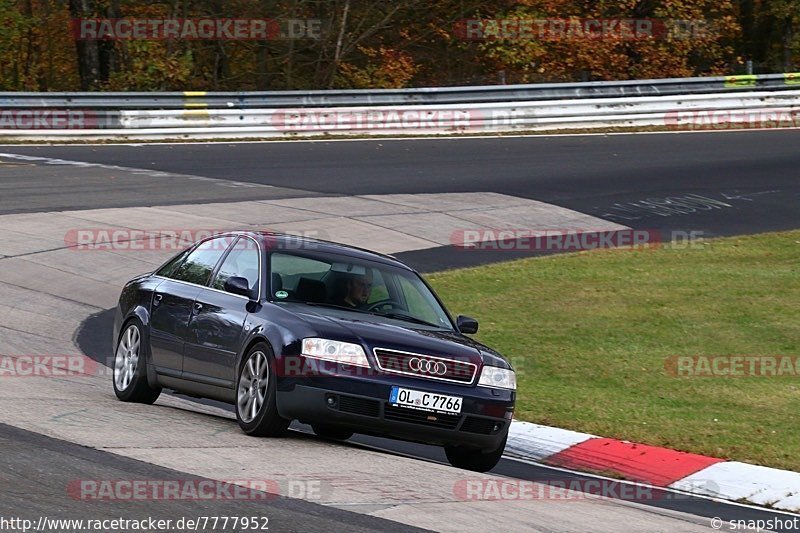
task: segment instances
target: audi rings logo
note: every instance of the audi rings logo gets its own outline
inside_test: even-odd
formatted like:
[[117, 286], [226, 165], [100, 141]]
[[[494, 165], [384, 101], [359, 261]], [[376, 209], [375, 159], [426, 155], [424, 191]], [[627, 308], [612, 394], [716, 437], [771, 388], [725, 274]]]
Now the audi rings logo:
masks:
[[427, 359], [416, 357], [409, 359], [408, 364], [409, 368], [413, 371], [438, 376], [444, 376], [447, 371], [447, 365], [443, 362]]

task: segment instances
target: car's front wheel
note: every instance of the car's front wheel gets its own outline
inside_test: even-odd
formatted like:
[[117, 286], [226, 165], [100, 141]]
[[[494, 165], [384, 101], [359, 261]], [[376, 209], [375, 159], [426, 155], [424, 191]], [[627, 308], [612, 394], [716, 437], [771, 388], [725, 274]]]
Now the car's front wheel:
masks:
[[242, 430], [248, 435], [269, 437], [280, 436], [286, 432], [290, 422], [278, 414], [276, 402], [276, 391], [277, 387], [276, 378], [272, 369], [272, 353], [267, 344], [262, 342], [253, 346], [243, 359], [238, 375], [236, 387], [237, 395], [236, 409], [237, 419]]
[[113, 381], [114, 391], [118, 399], [127, 402], [150, 404], [154, 403], [161, 393], [161, 389], [152, 387], [148, 384], [146, 369], [146, 353], [147, 345], [143, 337], [143, 326], [139, 320], [134, 319], [126, 323], [119, 338], [115, 355], [113, 374]]
[[481, 450], [449, 445], [444, 446], [445, 453], [450, 464], [457, 468], [479, 472], [486, 472], [495, 467], [501, 458], [506, 444], [507, 436], [497, 449], [488, 451]]

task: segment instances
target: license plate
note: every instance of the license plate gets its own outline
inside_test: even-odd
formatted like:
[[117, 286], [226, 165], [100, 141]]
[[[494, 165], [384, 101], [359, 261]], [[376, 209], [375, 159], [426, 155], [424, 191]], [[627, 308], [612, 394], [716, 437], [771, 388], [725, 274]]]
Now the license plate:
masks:
[[461, 413], [462, 403], [462, 397], [452, 396], [414, 390], [397, 387], [392, 387], [389, 400], [390, 405], [438, 413], [457, 414]]

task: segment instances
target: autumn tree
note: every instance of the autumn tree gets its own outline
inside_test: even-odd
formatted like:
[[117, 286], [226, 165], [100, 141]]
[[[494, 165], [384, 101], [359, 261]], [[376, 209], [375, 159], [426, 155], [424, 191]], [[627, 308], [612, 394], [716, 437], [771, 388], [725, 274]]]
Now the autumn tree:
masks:
[[[759, 73], [794, 70], [800, 38], [800, 2], [794, 0], [592, 0], [289, 0], [179, 0], [144, 2], [136, 0], [0, 0], [0, 90], [285, 90], [400, 87], [625, 79], [741, 73], [745, 60], [753, 60]], [[271, 19], [279, 23], [281, 31], [261, 40], [207, 40], [193, 39], [145, 40], [76, 40], [69, 21], [85, 18], [178, 19], [211, 18]], [[633, 20], [653, 23], [652, 32], [632, 38], [611, 33], [600, 36], [580, 33], [509, 36], [492, 29], [492, 24], [507, 20], [577, 22]], [[465, 25], [479, 22], [485, 31], [479, 39], [464, 34]], [[289, 31], [294, 23], [301, 31]]]

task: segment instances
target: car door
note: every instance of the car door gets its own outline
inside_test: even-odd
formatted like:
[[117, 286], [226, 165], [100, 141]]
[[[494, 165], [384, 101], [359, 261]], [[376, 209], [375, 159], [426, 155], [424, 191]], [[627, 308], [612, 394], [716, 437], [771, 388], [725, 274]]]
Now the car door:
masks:
[[231, 236], [209, 239], [199, 244], [183, 261], [180, 265], [167, 275], [154, 292], [151, 310], [149, 338], [153, 363], [158, 373], [174, 377], [180, 377], [182, 371], [184, 350], [189, 323], [196, 298], [210, 278], [217, 264], [233, 240]]
[[[242, 236], [233, 246], [214, 275], [209, 287], [202, 289], [196, 299], [193, 314], [189, 323], [183, 370], [184, 378], [222, 387], [233, 388], [235, 379], [235, 362], [242, 340], [246, 335], [243, 329], [254, 300], [260, 300], [262, 270], [261, 253], [256, 241], [249, 237]], [[225, 282], [232, 277], [246, 278], [251, 291], [251, 298], [225, 291]]]

